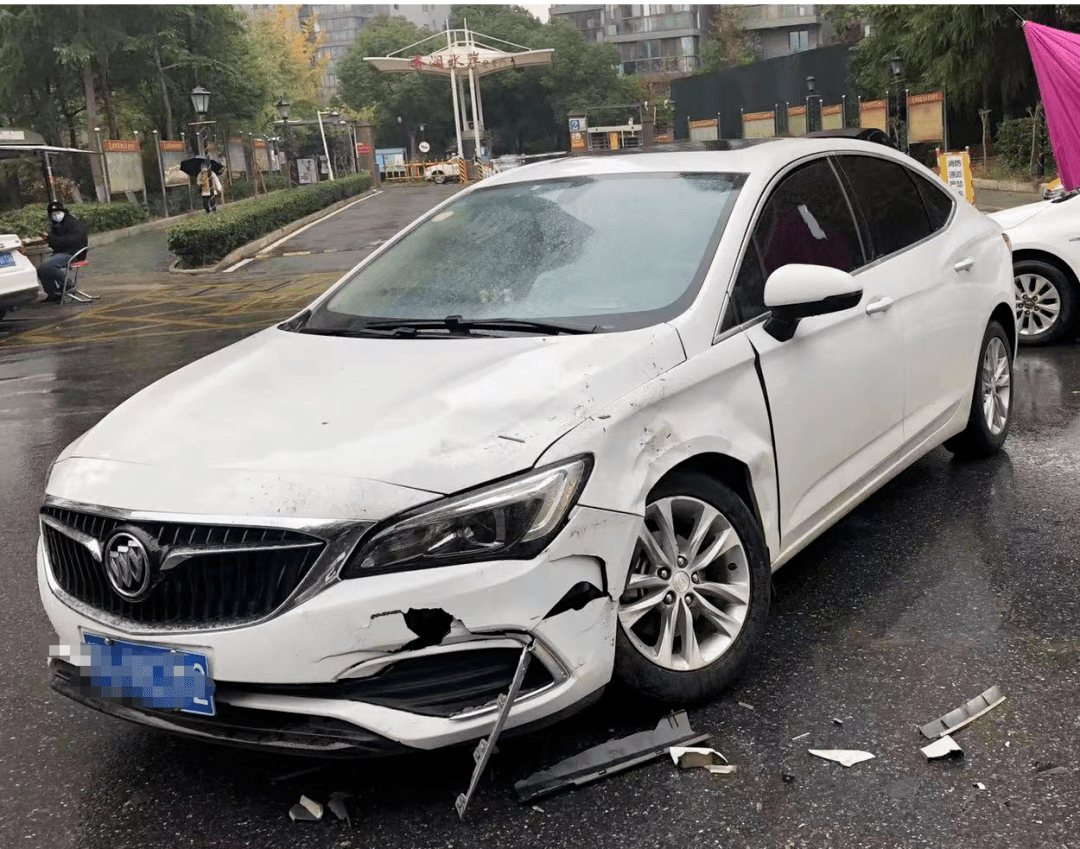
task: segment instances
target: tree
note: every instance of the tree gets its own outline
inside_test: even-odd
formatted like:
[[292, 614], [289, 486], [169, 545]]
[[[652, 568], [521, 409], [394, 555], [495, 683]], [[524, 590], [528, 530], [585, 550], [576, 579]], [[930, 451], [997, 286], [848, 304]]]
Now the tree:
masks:
[[[859, 17], [870, 26], [870, 34], [857, 45], [850, 70], [859, 95], [880, 98], [892, 88], [889, 60], [894, 54], [900, 56], [905, 65], [904, 81], [908, 88], [946, 89], [951, 102], [969, 108], [978, 105], [988, 109], [993, 99], [1006, 117], [1017, 100], [1032, 102], [1037, 98], [1037, 86], [1020, 19], [1009, 7], [985, 5], [926, 6], [886, 5], [857, 7]], [[1060, 28], [1076, 27], [1078, 12], [1068, 6], [1013, 6], [1022, 18]]]
[[746, 13], [744, 7], [728, 5], [714, 6], [713, 18], [708, 37], [700, 46], [700, 72], [711, 73], [754, 62], [756, 58], [754, 40], [752, 36], [741, 27]]
[[322, 33], [315, 33], [315, 16], [307, 18], [302, 26], [299, 20], [300, 5], [280, 5], [254, 11], [250, 27], [254, 57], [270, 91], [279, 99], [284, 98], [290, 102], [297, 117], [313, 116], [319, 105], [322, 80], [330, 56], [317, 57], [318, 49], [323, 39]]

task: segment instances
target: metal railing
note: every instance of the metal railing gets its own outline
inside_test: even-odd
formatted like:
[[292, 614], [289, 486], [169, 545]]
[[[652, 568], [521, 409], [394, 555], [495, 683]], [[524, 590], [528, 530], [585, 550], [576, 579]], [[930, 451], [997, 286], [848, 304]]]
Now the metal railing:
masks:
[[658, 32], [676, 30], [694, 29], [698, 28], [698, 14], [695, 10], [675, 13], [621, 19], [614, 22], [614, 33], [611, 33], [609, 24], [609, 34], [621, 35]]
[[790, 4], [786, 5], [760, 5], [744, 7], [744, 23], [759, 23], [765, 21], [772, 21], [796, 18], [815, 17], [818, 13], [817, 6], [809, 4]]
[[693, 73], [699, 65], [699, 58], [695, 56], [683, 56], [679, 57], [654, 57], [646, 59], [630, 60], [624, 60], [621, 67], [623, 75], [663, 73], [679, 73], [686, 74]]

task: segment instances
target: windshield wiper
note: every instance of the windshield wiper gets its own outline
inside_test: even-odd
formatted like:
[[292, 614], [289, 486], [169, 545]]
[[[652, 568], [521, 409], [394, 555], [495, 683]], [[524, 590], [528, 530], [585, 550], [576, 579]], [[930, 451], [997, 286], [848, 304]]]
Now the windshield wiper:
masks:
[[587, 334], [599, 331], [599, 325], [585, 326], [566, 323], [505, 318], [475, 319], [464, 319], [457, 314], [441, 319], [379, 319], [365, 323], [365, 327], [377, 329], [387, 328], [426, 329], [445, 329], [452, 333], [458, 333], [469, 335], [472, 330], [503, 330], [552, 334]]

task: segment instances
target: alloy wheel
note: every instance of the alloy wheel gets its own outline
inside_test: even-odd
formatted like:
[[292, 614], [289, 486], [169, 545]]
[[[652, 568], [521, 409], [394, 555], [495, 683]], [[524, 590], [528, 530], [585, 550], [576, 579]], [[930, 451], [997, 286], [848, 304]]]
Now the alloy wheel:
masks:
[[619, 601], [619, 623], [635, 649], [661, 668], [676, 671], [696, 671], [713, 663], [727, 651], [744, 627], [751, 597], [750, 571], [742, 541], [728, 519], [712, 505], [691, 496], [673, 496], [649, 503], [642, 522], [627, 587]]
[[1047, 332], [1057, 321], [1062, 308], [1061, 296], [1053, 282], [1041, 275], [1034, 273], [1019, 274], [1013, 279], [1016, 292], [1016, 311], [1019, 332], [1021, 336], [1035, 336]]
[[991, 434], [996, 436], [1002, 432], [1009, 419], [1011, 396], [1011, 372], [1007, 348], [999, 338], [993, 337], [989, 341], [985, 349], [982, 362], [981, 374], [982, 405], [986, 422]]

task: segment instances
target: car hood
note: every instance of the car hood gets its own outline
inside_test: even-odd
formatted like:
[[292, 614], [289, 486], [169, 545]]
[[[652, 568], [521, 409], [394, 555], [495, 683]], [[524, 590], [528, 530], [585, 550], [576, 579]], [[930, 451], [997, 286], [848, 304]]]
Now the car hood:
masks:
[[530, 467], [550, 444], [592, 414], [685, 359], [677, 330], [665, 324], [635, 331], [581, 335], [446, 339], [378, 339], [323, 337], [270, 329], [178, 370], [132, 397], [70, 446], [57, 462], [77, 457], [197, 474], [199, 469], [279, 474], [291, 479], [347, 476], [446, 495]]
[[1051, 208], [1049, 201], [1041, 201], [1021, 206], [1002, 210], [989, 214], [988, 217], [997, 222], [1003, 229], [1007, 231], [1020, 225]]

